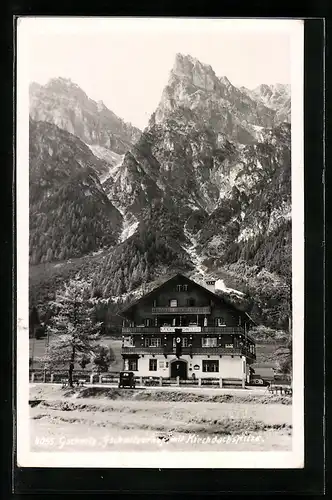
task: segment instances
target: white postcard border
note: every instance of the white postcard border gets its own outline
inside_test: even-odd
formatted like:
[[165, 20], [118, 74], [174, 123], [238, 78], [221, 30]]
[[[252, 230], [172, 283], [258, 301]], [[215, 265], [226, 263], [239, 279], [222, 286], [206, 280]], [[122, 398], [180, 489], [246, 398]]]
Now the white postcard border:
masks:
[[[16, 150], [17, 228], [17, 398], [17, 465], [21, 467], [111, 467], [168, 468], [298, 468], [304, 467], [304, 405], [303, 400], [304, 373], [304, 195], [303, 172], [304, 159], [303, 144], [303, 94], [304, 22], [300, 20], [267, 20], [169, 19], [162, 18], [146, 19], [118, 19], [117, 29], [135, 28], [137, 22], [146, 24], [146, 29], [158, 29], [158, 23], [171, 23], [172, 29], [180, 29], [184, 26], [193, 27], [199, 23], [210, 22], [213, 29], [220, 29], [218, 23], [223, 22], [223, 29], [262, 29], [281, 28], [289, 31], [291, 38], [291, 55], [292, 77], [291, 83], [292, 101], [291, 119], [292, 135], [292, 239], [293, 335], [293, 449], [289, 452], [111, 452], [31, 452], [29, 448], [30, 439], [29, 424], [29, 339], [28, 331], [29, 319], [28, 293], [29, 265], [28, 261], [29, 251], [29, 123], [28, 100], [29, 35], [39, 26], [41, 30], [59, 30], [59, 21], [63, 30], [71, 29], [67, 21], [74, 18], [42, 18], [53, 22], [40, 25], [41, 18], [23, 17], [18, 20], [17, 41], [17, 127]], [[77, 28], [87, 30], [96, 29], [92, 27], [91, 18], [76, 18], [81, 25]], [[110, 19], [102, 18], [93, 18], [97, 21], [97, 30], [108, 29]]]

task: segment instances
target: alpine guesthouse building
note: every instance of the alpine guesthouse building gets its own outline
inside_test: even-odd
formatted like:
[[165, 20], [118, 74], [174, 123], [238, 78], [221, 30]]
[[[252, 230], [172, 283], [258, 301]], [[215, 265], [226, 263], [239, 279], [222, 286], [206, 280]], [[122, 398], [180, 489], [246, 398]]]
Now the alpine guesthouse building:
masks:
[[205, 287], [180, 274], [177, 274], [132, 304], [121, 312], [123, 318], [122, 341], [123, 370], [133, 371], [137, 377], [153, 377], [189, 379], [217, 378], [225, 381], [236, 381], [244, 386], [249, 380], [249, 365], [256, 360], [255, 343], [248, 333], [253, 322], [247, 313], [239, 310], [225, 298], [214, 293], [215, 281], [206, 282]]

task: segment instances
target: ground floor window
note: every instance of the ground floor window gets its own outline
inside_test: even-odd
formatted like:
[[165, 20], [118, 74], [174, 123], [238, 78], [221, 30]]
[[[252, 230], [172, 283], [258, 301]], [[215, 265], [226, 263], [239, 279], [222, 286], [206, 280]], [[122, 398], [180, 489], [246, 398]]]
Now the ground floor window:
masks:
[[203, 360], [203, 364], [202, 369], [203, 372], [219, 372], [219, 361], [217, 360]]
[[153, 359], [153, 358], [149, 360], [149, 371], [157, 371], [157, 359]]
[[129, 359], [128, 362], [128, 370], [131, 371], [138, 371], [138, 360], [136, 359]]

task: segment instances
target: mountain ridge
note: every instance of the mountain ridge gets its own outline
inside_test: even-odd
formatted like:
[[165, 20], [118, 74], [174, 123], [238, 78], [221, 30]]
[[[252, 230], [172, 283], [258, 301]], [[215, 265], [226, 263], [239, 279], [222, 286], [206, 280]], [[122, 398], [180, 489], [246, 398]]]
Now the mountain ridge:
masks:
[[[103, 295], [121, 296], [173, 269], [189, 269], [196, 268], [196, 272], [217, 275], [227, 268], [230, 276], [243, 268], [241, 262], [245, 263], [249, 281], [253, 280], [263, 286], [258, 274], [264, 269], [269, 282], [277, 284], [284, 309], [288, 300], [282, 286], [289, 281], [291, 245], [290, 141], [291, 129], [286, 112], [288, 94], [278, 86], [274, 89], [263, 85], [254, 94], [247, 89], [234, 87], [227, 77], [218, 77], [211, 66], [205, 64], [190, 56], [177, 55], [158, 105], [144, 131], [118, 154], [102, 142], [88, 145], [84, 154], [90, 158], [91, 167], [98, 176], [101, 191], [118, 215], [112, 227], [113, 236], [108, 235], [108, 246], [84, 247], [77, 257], [102, 248], [106, 253], [93, 270], [89, 268], [96, 278], [95, 287], [101, 286]], [[38, 108], [37, 95], [44, 96], [38, 85], [33, 89], [34, 109]], [[278, 324], [285, 323], [283, 310], [274, 312]], [[247, 285], [259, 303], [259, 294], [254, 285]], [[59, 143], [59, 163], [63, 161], [63, 149]], [[96, 223], [96, 215], [91, 210], [91, 224]], [[74, 146], [82, 151], [81, 141]], [[272, 284], [267, 293], [268, 298], [273, 290]], [[81, 92], [74, 86], [74, 95]], [[100, 102], [98, 108], [102, 111], [104, 105]], [[32, 157], [30, 169], [36, 160]], [[69, 103], [76, 100], [69, 96]]]
[[29, 92], [30, 99], [29, 114], [35, 121], [46, 121], [54, 124], [75, 135], [87, 144], [103, 146], [119, 154], [123, 154], [130, 148], [131, 144], [139, 138], [141, 131], [136, 127], [126, 122], [106, 107], [102, 101], [94, 101], [76, 84], [67, 78], [59, 77], [50, 79], [44, 86], [34, 82], [30, 83]]

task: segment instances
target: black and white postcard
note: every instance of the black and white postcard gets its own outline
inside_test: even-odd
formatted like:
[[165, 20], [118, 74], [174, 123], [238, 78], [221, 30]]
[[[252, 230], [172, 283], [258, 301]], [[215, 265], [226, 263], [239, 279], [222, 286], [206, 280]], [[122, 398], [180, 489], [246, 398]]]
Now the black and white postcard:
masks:
[[304, 284], [303, 173], [303, 20], [252, 19], [21, 17], [17, 26], [17, 458], [20, 467], [302, 468], [304, 464], [303, 358]]

